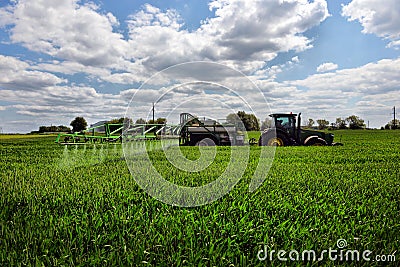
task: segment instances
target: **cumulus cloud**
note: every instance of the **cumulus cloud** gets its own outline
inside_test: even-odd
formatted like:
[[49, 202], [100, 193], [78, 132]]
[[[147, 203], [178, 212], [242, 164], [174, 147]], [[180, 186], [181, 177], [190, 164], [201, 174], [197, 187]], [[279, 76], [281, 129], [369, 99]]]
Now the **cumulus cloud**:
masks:
[[210, 9], [215, 9], [215, 13], [216, 17], [208, 19], [201, 27], [200, 32], [215, 37], [214, 42], [218, 44], [220, 49], [217, 53], [230, 59], [261, 58], [268, 60], [274, 57], [276, 52], [292, 50], [301, 51], [310, 47], [310, 40], [300, 34], [317, 25], [321, 22], [326, 19], [329, 14], [327, 8], [327, 3], [324, 1], [315, 1], [311, 3], [307, 1], [275, 1], [271, 0], [265, 1], [235, 1], [217, 0], [209, 3]]
[[3, 25], [8, 24], [12, 24], [10, 31], [10, 38], [13, 43], [19, 43], [31, 50], [47, 54], [62, 59], [74, 61], [84, 65], [93, 66], [114, 66], [125, 56], [128, 46], [122, 35], [113, 31], [113, 27], [118, 26], [118, 20], [110, 13], [102, 14], [97, 11], [97, 6], [90, 4], [81, 4], [76, 0], [66, 0], [50, 1], [40, 0], [36, 1], [20, 0], [11, 5], [1, 9], [1, 14], [5, 17], [0, 21]]
[[0, 55], [0, 89], [32, 90], [39, 90], [42, 88], [58, 84], [65, 82], [65, 80], [58, 77], [52, 74], [46, 72], [36, 71], [31, 69], [29, 64], [18, 59], [13, 57]]
[[121, 25], [115, 16], [108, 12], [103, 12], [100, 7], [92, 3], [75, 0], [39, 1], [18, 0], [7, 6], [0, 9], [0, 26], [9, 26], [10, 41], [22, 45], [31, 50], [52, 56], [58, 63], [48, 62], [40, 66], [46, 70], [72, 74], [82, 71], [108, 81], [123, 83], [141, 82], [155, 72], [178, 63], [199, 60], [207, 60], [220, 62], [250, 73], [264, 67], [266, 62], [276, 57], [277, 53], [292, 50], [301, 51], [312, 47], [311, 40], [301, 34], [317, 25], [329, 16], [326, 1], [289, 0], [281, 1], [272, 0], [262, 1], [250, 1], [238, 0], [232, 1], [216, 0], [209, 3], [209, 8], [215, 11], [215, 17], [205, 19], [200, 28], [190, 32], [184, 28], [184, 22], [176, 10], [171, 9], [163, 10], [146, 3], [142, 9], [128, 17], [126, 23], [128, 27], [129, 36], [124, 36], [120, 33]]
[[144, 10], [132, 15], [128, 21], [131, 42], [134, 46], [134, 54], [137, 58], [142, 59], [145, 66], [159, 70], [163, 68], [180, 62], [198, 60], [207, 60], [216, 61], [227, 64], [245, 71], [254, 71], [264, 66], [266, 62], [276, 57], [277, 53], [291, 50], [302, 51], [311, 47], [311, 41], [301, 34], [307, 30], [319, 24], [329, 16], [326, 2], [318, 0], [311, 3], [302, 0], [296, 1], [276, 1], [272, 0], [264, 1], [231, 1], [220, 0], [209, 3], [210, 9], [215, 11], [215, 17], [206, 19], [198, 30], [189, 32], [183, 28], [178, 14], [172, 10], [162, 11], [149, 5], [145, 6]]
[[321, 117], [320, 112], [316, 113], [312, 109], [318, 109], [323, 108], [327, 118], [333, 114], [337, 116], [347, 116], [361, 111], [361, 115], [367, 114], [376, 121], [384, 121], [394, 102], [398, 97], [398, 92], [400, 84], [400, 77], [398, 74], [398, 67], [400, 63], [400, 58], [395, 59], [385, 59], [356, 68], [339, 70], [335, 72], [318, 74], [312, 75], [303, 80], [291, 81], [285, 82], [284, 85], [303, 88], [301, 93], [297, 95], [298, 106], [305, 106], [309, 113]]
[[117, 95], [97, 93], [94, 88], [77, 86], [71, 87], [66, 86], [62, 87], [54, 86], [56, 87], [48, 87], [41, 91], [29, 91], [29, 92], [18, 90], [0, 90], [0, 98], [4, 101], [14, 103], [9, 106], [15, 109], [17, 114], [31, 116], [33, 122], [45, 120], [50, 121], [61, 121], [64, 123], [69, 122], [73, 117], [82, 115], [90, 121], [94, 121], [106, 118], [119, 117], [123, 116], [127, 102], [126, 100]]
[[293, 57], [291, 61], [294, 63], [299, 63], [300, 61], [298, 56], [294, 56], [296, 57]]
[[338, 68], [338, 65], [330, 62], [326, 63], [324, 63], [318, 66], [317, 68], [317, 72], [326, 72], [330, 71], [335, 70]]
[[380, 94], [394, 91], [398, 91], [400, 83], [400, 77], [398, 74], [398, 67], [400, 63], [400, 58], [395, 59], [384, 59], [374, 63], [370, 63], [360, 67], [359, 68], [339, 70], [333, 73], [315, 74], [305, 79], [292, 82], [287, 82], [293, 85], [301, 86], [320, 91], [331, 90], [340, 90], [344, 92], [350, 92], [368, 94]]
[[146, 26], [154, 26], [169, 27], [174, 29], [179, 30], [183, 24], [180, 16], [177, 11], [169, 8], [166, 12], [162, 12], [160, 9], [149, 4], [145, 4], [142, 10], [130, 16], [128, 21], [130, 29], [134, 31], [134, 29]]
[[[50, 73], [34, 70], [35, 66], [14, 57], [0, 55], [0, 71], [2, 74], [0, 77], [0, 99], [8, 103], [7, 109], [12, 108], [18, 114], [23, 115], [32, 116], [31, 124], [36, 121], [41, 121], [45, 118], [50, 121], [58, 121], [61, 119], [86, 114], [84, 116], [92, 119], [113, 116], [122, 116], [128, 101], [120, 95], [106, 94], [98, 93], [94, 88], [86, 86], [71, 86], [64, 83], [68, 82]], [[5, 110], [6, 107], [1, 106], [0, 110]]]
[[353, 0], [348, 5], [344, 5], [342, 11], [342, 15], [348, 17], [348, 21], [359, 21], [363, 27], [363, 33], [367, 33], [374, 34], [380, 37], [391, 40], [388, 46], [399, 48], [400, 44], [400, 15], [400, 6], [398, 0], [387, 0], [383, 1], [375, 0]]

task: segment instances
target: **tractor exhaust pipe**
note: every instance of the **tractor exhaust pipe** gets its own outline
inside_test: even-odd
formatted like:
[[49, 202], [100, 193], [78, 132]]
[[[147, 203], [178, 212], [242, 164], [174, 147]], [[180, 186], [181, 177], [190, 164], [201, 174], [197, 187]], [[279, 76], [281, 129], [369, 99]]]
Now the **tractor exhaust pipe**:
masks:
[[297, 140], [298, 144], [300, 144], [300, 140], [301, 128], [301, 113], [298, 114], [297, 129]]

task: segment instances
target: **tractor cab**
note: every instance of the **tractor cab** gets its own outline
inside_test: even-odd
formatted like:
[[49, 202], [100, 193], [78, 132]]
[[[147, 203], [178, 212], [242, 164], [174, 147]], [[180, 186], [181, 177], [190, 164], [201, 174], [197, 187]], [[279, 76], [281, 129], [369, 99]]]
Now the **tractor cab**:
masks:
[[[288, 134], [290, 136], [297, 136], [296, 124], [296, 120], [297, 114], [291, 114], [293, 113], [288, 114], [284, 114], [280, 113], [281, 114], [274, 114], [268, 115], [273, 118], [274, 127], [278, 128], [282, 130]], [[300, 119], [300, 115], [299, 113], [299, 117]]]
[[262, 135], [259, 140], [259, 145], [285, 146], [296, 145], [302, 145], [301, 134], [301, 129], [300, 125], [301, 121], [301, 113], [297, 115], [292, 113], [275, 113], [269, 115], [273, 120], [272, 127], [266, 130]]

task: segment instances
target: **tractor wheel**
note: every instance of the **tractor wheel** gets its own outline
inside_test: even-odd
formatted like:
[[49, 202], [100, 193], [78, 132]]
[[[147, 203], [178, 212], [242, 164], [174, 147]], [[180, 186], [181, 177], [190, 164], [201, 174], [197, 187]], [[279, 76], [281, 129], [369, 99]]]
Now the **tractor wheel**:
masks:
[[214, 146], [217, 144], [210, 138], [205, 138], [201, 140], [196, 143], [196, 146]]
[[305, 145], [310, 146], [325, 146], [327, 145], [326, 141], [320, 138], [315, 138], [311, 140]]
[[284, 135], [278, 132], [276, 135], [276, 136], [272, 134], [266, 134], [261, 136], [259, 140], [259, 145], [262, 146], [287, 146], [289, 143]]

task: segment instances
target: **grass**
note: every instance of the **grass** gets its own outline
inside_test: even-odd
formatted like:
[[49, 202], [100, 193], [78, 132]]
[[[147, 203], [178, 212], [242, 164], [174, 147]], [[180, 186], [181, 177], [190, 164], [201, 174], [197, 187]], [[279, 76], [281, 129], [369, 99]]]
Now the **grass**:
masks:
[[[118, 265], [195, 266], [262, 266], [270, 264], [270, 260], [260, 261], [257, 257], [257, 252], [265, 247], [269, 250], [322, 250], [336, 247], [336, 241], [341, 238], [348, 242], [347, 249], [363, 251], [367, 249], [373, 251], [371, 258], [379, 254], [395, 254], [399, 248], [400, 230], [400, 182], [398, 162], [400, 162], [400, 131], [335, 131], [336, 142], [341, 134], [344, 147], [283, 147], [276, 150], [274, 163], [263, 185], [252, 193], [248, 192], [248, 185], [258, 161], [259, 147], [251, 147], [249, 162], [243, 177], [230, 193], [209, 205], [191, 208], [181, 208], [164, 204], [151, 197], [139, 188], [128, 169], [119, 145], [66, 147], [53, 144], [54, 137], [11, 139], [0, 139], [0, 266], [42, 265], [49, 266]], [[229, 154], [223, 147], [217, 150], [217, 162], [212, 164], [202, 175], [195, 174], [196, 180], [182, 181], [163, 156], [153, 152], [151, 158], [157, 169], [174, 182], [195, 185], [207, 183], [219, 174], [226, 164], [224, 160]], [[193, 159], [198, 157], [197, 148], [183, 148], [185, 154]], [[280, 262], [275, 254], [272, 264], [277, 265], [297, 264], [304, 265], [302, 261]], [[336, 265], [340, 262], [324, 260], [323, 264]]]
[[0, 140], [20, 139], [25, 139], [40, 138], [52, 136], [57, 136], [53, 134], [44, 135], [46, 134], [0, 134]]

